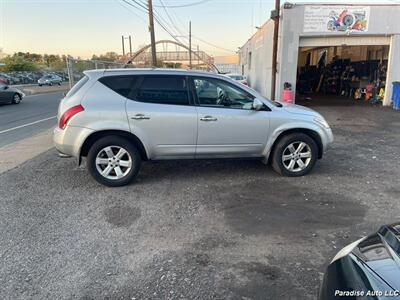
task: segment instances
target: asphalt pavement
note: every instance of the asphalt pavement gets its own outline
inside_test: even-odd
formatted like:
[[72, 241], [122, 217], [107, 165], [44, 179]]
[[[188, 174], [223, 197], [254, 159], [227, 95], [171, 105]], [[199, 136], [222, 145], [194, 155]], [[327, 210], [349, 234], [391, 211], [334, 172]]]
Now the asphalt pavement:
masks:
[[0, 174], [0, 299], [316, 299], [322, 275], [328, 263], [342, 247], [379, 228], [382, 224], [398, 221], [400, 216], [399, 188], [400, 134], [399, 112], [386, 108], [364, 106], [336, 107], [315, 107], [329, 120], [335, 135], [335, 143], [310, 175], [298, 178], [281, 177], [259, 161], [185, 161], [145, 162], [137, 180], [131, 185], [119, 188], [109, 188], [99, 185], [91, 178], [83, 165], [78, 167], [75, 159], [60, 159], [53, 148], [13, 169]]
[[57, 92], [53, 93], [48, 93], [26, 96], [20, 104], [16, 105], [8, 104], [0, 105], [0, 147], [7, 145], [32, 136], [52, 127], [56, 125], [56, 118], [59, 101], [63, 96], [63, 92]]

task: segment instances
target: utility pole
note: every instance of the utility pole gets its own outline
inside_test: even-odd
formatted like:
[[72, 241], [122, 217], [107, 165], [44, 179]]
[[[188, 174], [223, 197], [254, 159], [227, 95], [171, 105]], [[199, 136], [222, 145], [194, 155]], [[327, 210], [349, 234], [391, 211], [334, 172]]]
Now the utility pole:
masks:
[[123, 56], [125, 56], [125, 50], [124, 41], [124, 37], [122, 34], [122, 48]]
[[153, 67], [156, 67], [157, 63], [156, 54], [155, 35], [154, 30], [154, 26], [153, 9], [152, 0], [148, 0], [149, 21], [149, 29], [151, 37], [151, 47], [152, 59], [152, 63]]
[[280, 0], [275, 0], [275, 8], [276, 9], [271, 12], [271, 17], [274, 21], [274, 29], [273, 42], [272, 73], [272, 78], [271, 95], [271, 99], [275, 101], [276, 87], [276, 82], [277, 66], [277, 62], [278, 40], [279, 29], [280, 7]]
[[132, 56], [132, 44], [131, 35], [129, 35], [129, 40], [130, 54], [130, 59]]
[[199, 49], [199, 45], [197, 45], [197, 56], [198, 60], [197, 64], [199, 68], [200, 63], [199, 61], [200, 59], [199, 55], [200, 57]]
[[189, 21], [189, 66], [191, 70], [192, 68], [192, 56], [191, 41], [191, 21]]

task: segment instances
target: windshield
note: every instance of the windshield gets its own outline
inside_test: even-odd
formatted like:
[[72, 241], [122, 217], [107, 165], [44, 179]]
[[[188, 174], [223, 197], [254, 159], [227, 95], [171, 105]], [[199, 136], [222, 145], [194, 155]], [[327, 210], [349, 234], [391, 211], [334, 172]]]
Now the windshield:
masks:
[[229, 77], [235, 80], [242, 80], [245, 78], [243, 76], [239, 75], [228, 75]]

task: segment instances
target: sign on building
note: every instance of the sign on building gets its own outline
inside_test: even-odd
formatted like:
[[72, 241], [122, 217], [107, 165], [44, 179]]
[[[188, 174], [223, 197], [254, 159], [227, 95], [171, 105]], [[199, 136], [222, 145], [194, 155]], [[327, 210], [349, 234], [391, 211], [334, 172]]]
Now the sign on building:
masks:
[[304, 17], [304, 32], [341, 32], [345, 33], [354, 32], [368, 32], [368, 27], [370, 11], [370, 7], [360, 6], [305, 6]]

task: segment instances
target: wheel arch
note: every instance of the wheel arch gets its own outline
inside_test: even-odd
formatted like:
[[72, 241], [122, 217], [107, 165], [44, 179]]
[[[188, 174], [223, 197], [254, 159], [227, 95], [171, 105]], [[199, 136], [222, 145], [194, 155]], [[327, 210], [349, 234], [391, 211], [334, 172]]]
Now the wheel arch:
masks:
[[[287, 129], [278, 134], [273, 143], [271, 148], [270, 153], [273, 153], [277, 144], [278, 144], [281, 138], [289, 134], [294, 133], [302, 133], [307, 135], [315, 141], [317, 145], [318, 149], [318, 159], [321, 159], [323, 155], [323, 145], [322, 140], [318, 132], [308, 128], [290, 128], [292, 129]], [[269, 155], [269, 159], [271, 159], [271, 155]]]
[[87, 137], [83, 143], [80, 150], [79, 157], [79, 165], [81, 162], [82, 157], [86, 157], [88, 153], [90, 148], [97, 140], [106, 136], [117, 136], [122, 137], [126, 139], [131, 142], [135, 145], [141, 156], [142, 160], [148, 160], [148, 156], [144, 145], [140, 139], [135, 135], [129, 132], [121, 130], [103, 130], [94, 132]]

